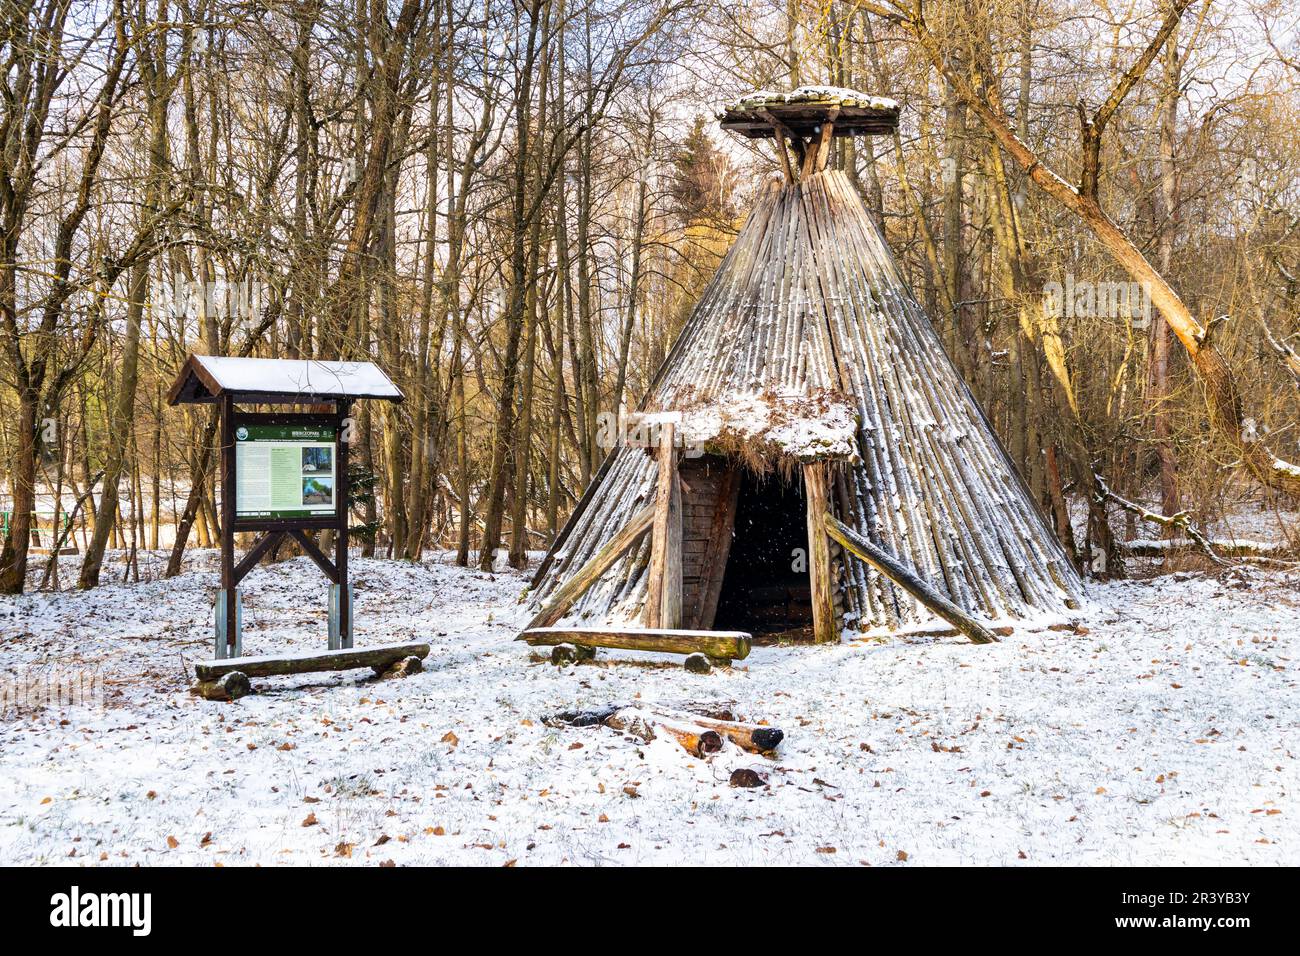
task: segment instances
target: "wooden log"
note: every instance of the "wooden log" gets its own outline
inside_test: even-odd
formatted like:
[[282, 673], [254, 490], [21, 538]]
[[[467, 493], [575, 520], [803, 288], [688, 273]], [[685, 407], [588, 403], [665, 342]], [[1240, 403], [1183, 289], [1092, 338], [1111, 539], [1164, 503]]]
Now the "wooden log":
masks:
[[230, 671], [216, 680], [198, 682], [192, 689], [194, 693], [206, 700], [217, 701], [234, 701], [252, 693], [251, 684], [246, 674], [238, 671]]
[[232, 658], [195, 663], [195, 675], [202, 681], [214, 681], [233, 671], [238, 671], [250, 677], [260, 677], [343, 670], [367, 667], [387, 667], [408, 657], [425, 658], [431, 649], [427, 643], [403, 643], [298, 654]]
[[661, 424], [657, 454], [658, 470], [648, 583], [648, 592], [644, 616], [646, 627], [675, 629], [681, 627], [682, 583], [681, 561], [682, 513], [680, 486], [677, 479], [677, 459], [675, 445], [675, 425], [670, 422]]
[[808, 553], [814, 641], [818, 643], [835, 643], [838, 639], [830, 551], [830, 539], [827, 534], [824, 517], [829, 511], [827, 466], [819, 461], [803, 466], [807, 511]]
[[927, 582], [896, 558], [866, 539], [827, 512], [825, 519], [827, 533], [850, 553], [867, 563], [909, 593], [935, 614], [952, 625], [974, 643], [983, 644], [998, 642], [998, 637], [973, 617], [943, 596]]
[[[1300, 559], [1300, 553], [1285, 543], [1276, 543], [1247, 540], [1234, 541], [1205, 539], [1205, 543], [1218, 555], [1236, 558], [1278, 559], [1279, 561]], [[1141, 557], [1168, 557], [1176, 553], [1204, 549], [1201, 543], [1191, 538], [1174, 538], [1170, 539], [1141, 539], [1119, 542], [1118, 546], [1125, 554]]]
[[750, 652], [752, 641], [750, 633], [734, 631], [698, 631], [663, 629], [629, 629], [531, 628], [521, 633], [517, 639], [532, 645], [552, 646], [563, 643], [627, 650], [684, 654], [703, 653], [714, 659], [744, 659]]
[[682, 712], [657, 708], [650, 708], [651, 713], [664, 716], [670, 719], [690, 722], [704, 728], [717, 731], [723, 736], [742, 748], [751, 752], [764, 753], [774, 750], [784, 738], [784, 732], [778, 728], [740, 722], [723, 720]]
[[526, 626], [530, 629], [548, 627], [558, 621], [589, 588], [651, 528], [655, 515], [655, 506], [651, 504], [638, 513], [585, 564], [558, 589]]
[[630, 708], [617, 712], [606, 719], [605, 724], [611, 728], [632, 734], [646, 740], [652, 739], [661, 730], [674, 739], [686, 750], [693, 755], [703, 757], [722, 750], [722, 737], [717, 731], [703, 727], [695, 723], [681, 720], [638, 708]]
[[703, 731], [713, 731], [745, 750], [756, 753], [770, 753], [783, 741], [784, 733], [778, 728], [711, 717], [695, 713], [654, 706], [637, 706], [616, 704], [596, 710], [560, 712], [544, 720], [548, 726], [581, 727], [603, 725], [626, 732], [632, 732], [648, 740], [652, 734], [650, 728], [657, 723], [678, 728], [693, 728], [697, 735]]

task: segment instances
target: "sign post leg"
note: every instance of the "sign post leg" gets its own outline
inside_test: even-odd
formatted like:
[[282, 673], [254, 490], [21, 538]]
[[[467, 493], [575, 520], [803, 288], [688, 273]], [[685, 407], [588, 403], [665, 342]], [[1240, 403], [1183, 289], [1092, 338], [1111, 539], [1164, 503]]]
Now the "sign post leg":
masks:
[[339, 524], [336, 537], [335, 564], [338, 580], [335, 588], [338, 624], [337, 628], [339, 647], [352, 648], [352, 591], [348, 576], [349, 518], [349, 485], [350, 403], [342, 400], [336, 404], [339, 431], [338, 452], [336, 466], [336, 488]]
[[[238, 594], [235, 577], [234, 544], [235, 492], [234, 403], [228, 394], [221, 398], [220, 412], [221, 422], [221, 528], [221, 587], [218, 598], [220, 610], [218, 617], [219, 625], [217, 637], [218, 657], [239, 656], [241, 647]], [[224, 654], [221, 646], [224, 637]]]
[[[218, 592], [214, 610], [214, 658], [219, 659], [242, 656], [242, 596], [238, 588], [230, 589], [222, 588]], [[233, 640], [230, 638], [233, 630]]]
[[329, 636], [328, 647], [332, 650], [353, 648], [352, 616], [353, 594], [351, 584], [342, 586], [331, 583], [329, 594]]

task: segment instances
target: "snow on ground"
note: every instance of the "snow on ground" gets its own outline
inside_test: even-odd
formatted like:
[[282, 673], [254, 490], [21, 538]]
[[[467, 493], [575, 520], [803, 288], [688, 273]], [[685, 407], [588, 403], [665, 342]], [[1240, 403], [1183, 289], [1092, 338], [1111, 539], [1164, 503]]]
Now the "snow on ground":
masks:
[[[1021, 633], [981, 648], [949, 638], [760, 648], [730, 671], [691, 676], [673, 659], [604, 651], [598, 664], [555, 669], [515, 642], [522, 574], [483, 574], [449, 565], [355, 559], [358, 644], [420, 638], [433, 644], [424, 674], [378, 682], [367, 671], [254, 681], [262, 692], [233, 704], [206, 702], [187, 694], [186, 664], [208, 656], [216, 555], [199, 551], [178, 579], [0, 599], [0, 675], [19, 676], [46, 659], [99, 670], [107, 688], [105, 704], [0, 716], [0, 863], [9, 864], [623, 864], [1292, 864], [1299, 863], [1297, 622], [1300, 574], [1248, 569], [1097, 586], [1079, 630]], [[773, 761], [728, 748], [710, 760], [694, 759], [673, 742], [639, 743], [606, 728], [554, 729], [541, 719], [558, 710], [630, 702], [734, 701], [737, 713], [782, 727], [788, 735]], [[325, 583], [304, 558], [254, 572], [246, 582], [245, 653], [324, 647]], [[760, 768], [769, 784], [753, 791], [728, 786], [732, 768]]]

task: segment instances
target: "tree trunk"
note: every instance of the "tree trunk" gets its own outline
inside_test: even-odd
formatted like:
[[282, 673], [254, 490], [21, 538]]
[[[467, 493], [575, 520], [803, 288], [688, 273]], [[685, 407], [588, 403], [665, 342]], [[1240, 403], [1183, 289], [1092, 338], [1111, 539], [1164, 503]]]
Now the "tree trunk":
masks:
[[[1151, 264], [1131, 239], [1109, 218], [1098, 202], [1094, 149], [1099, 147], [1103, 122], [1148, 65], [1173, 27], [1167, 20], [1141, 59], [1127, 72], [1103, 108], [1113, 109], [1103, 117], [1101, 129], [1093, 119], [1084, 140], [1083, 176], [1077, 189], [1049, 167], [1010, 127], [999, 102], [987, 98], [945, 58], [941, 44], [923, 20], [910, 15], [904, 20], [934, 65], [959, 92], [963, 100], [1034, 183], [1069, 212], [1074, 213], [1133, 280], [1144, 285], [1155, 308], [1161, 312], [1175, 337], [1187, 352], [1204, 385], [1208, 420], [1214, 432], [1238, 453], [1245, 468], [1259, 483], [1295, 498], [1300, 497], [1300, 465], [1277, 458], [1266, 445], [1243, 427], [1242, 399], [1231, 368], [1213, 343], [1213, 327], [1202, 327], [1166, 279]], [[1186, 8], [1187, 3], [1180, 1], [1171, 16]]]
[[[1177, 233], [1177, 172], [1174, 155], [1180, 87], [1181, 65], [1177, 47], [1177, 30], [1168, 41], [1165, 53], [1165, 85], [1159, 109], [1160, 121], [1159, 155], [1160, 159], [1160, 180], [1156, 206], [1158, 221], [1157, 257], [1161, 275], [1169, 275], [1173, 264], [1173, 254]], [[1150, 327], [1150, 353], [1148, 386], [1156, 453], [1158, 462], [1162, 512], [1173, 515], [1180, 510], [1176, 464], [1172, 443], [1171, 408], [1172, 395], [1169, 377], [1169, 325], [1162, 311], [1157, 310]]]

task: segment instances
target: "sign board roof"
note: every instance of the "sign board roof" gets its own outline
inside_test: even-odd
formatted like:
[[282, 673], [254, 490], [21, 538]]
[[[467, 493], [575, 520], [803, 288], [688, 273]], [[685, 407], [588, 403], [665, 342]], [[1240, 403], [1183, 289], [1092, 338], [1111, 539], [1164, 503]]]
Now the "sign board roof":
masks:
[[167, 397], [169, 404], [210, 403], [228, 392], [236, 400], [261, 403], [310, 404], [320, 401], [369, 398], [401, 402], [405, 396], [378, 366], [371, 362], [300, 360], [191, 355], [184, 364]]

